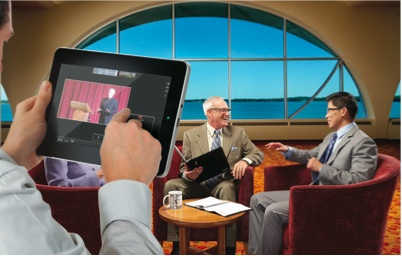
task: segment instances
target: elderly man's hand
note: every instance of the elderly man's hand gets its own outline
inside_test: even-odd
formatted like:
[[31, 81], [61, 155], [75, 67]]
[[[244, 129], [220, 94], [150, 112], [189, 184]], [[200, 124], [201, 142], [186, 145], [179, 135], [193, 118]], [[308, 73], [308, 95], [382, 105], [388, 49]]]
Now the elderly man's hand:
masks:
[[244, 176], [247, 166], [248, 168], [248, 163], [244, 160], [241, 160], [235, 164], [233, 169], [231, 173], [235, 179], [240, 179]]

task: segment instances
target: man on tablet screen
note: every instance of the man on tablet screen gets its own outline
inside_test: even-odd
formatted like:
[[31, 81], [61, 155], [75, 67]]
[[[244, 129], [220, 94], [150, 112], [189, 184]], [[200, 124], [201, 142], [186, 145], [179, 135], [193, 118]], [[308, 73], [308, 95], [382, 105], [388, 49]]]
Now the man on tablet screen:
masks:
[[100, 107], [98, 108], [98, 112], [100, 112], [100, 116], [99, 121], [100, 124], [108, 124], [115, 113], [117, 112], [118, 108], [118, 103], [117, 99], [113, 98], [116, 89], [110, 88], [108, 93], [108, 97], [107, 98], [103, 98]]
[[[203, 125], [184, 132], [183, 139], [183, 156], [187, 159], [191, 159], [199, 156], [206, 152], [219, 147], [223, 148], [233, 176], [223, 174], [200, 183], [195, 181], [204, 169], [200, 166], [190, 170], [187, 165], [182, 161], [180, 177], [176, 179], [169, 180], [165, 185], [164, 190], [166, 196], [170, 190], [179, 190], [183, 192], [183, 199], [196, 198], [203, 198], [211, 196], [224, 200], [236, 202], [236, 198], [240, 182], [245, 173], [246, 169], [249, 165], [258, 165], [263, 161], [264, 155], [250, 140], [242, 127], [228, 125], [230, 110], [224, 99], [220, 97], [214, 96], [204, 101], [203, 106], [204, 113], [207, 118], [207, 123]], [[234, 254], [236, 246], [236, 224], [226, 226], [226, 254]], [[172, 254], [177, 254], [179, 249], [177, 231], [172, 225], [168, 225], [168, 241], [174, 241], [173, 246]]]

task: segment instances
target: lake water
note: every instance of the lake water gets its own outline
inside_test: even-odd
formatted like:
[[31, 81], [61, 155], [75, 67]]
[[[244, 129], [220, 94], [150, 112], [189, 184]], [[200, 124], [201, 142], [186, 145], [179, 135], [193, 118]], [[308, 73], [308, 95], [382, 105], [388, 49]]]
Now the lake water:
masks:
[[[284, 102], [232, 102], [232, 107], [231, 119], [247, 119], [251, 120], [256, 119], [284, 119]], [[325, 118], [327, 106], [327, 102], [311, 102], [308, 106], [295, 116], [292, 118], [298, 119]], [[202, 102], [185, 102], [182, 116], [182, 120], [201, 119], [206, 119], [202, 109]], [[289, 107], [288, 112], [291, 114], [304, 104], [304, 102], [288, 102]], [[400, 117], [400, 102], [394, 102], [395, 106], [392, 110], [392, 115], [390, 116]], [[359, 103], [359, 112], [357, 118], [366, 118], [367, 116], [362, 107], [361, 103]]]

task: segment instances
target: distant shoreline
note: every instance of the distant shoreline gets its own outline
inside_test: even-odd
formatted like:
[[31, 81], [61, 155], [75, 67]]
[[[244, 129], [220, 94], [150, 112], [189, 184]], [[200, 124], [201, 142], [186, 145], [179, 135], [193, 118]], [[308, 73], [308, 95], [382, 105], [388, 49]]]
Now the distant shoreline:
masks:
[[[231, 100], [231, 102], [283, 102], [285, 98], [268, 98], [264, 99], [250, 98], [236, 98]], [[305, 102], [311, 99], [311, 97], [305, 97], [302, 96], [298, 97], [288, 97], [287, 100], [289, 102]], [[206, 100], [204, 99], [186, 99], [185, 102], [203, 102]], [[313, 100], [315, 101], [319, 101], [324, 102], [326, 101], [326, 97], [318, 97]], [[400, 102], [400, 95], [398, 95], [394, 97], [393, 102]], [[357, 96], [356, 99], [359, 103], [361, 100], [360, 96]]]

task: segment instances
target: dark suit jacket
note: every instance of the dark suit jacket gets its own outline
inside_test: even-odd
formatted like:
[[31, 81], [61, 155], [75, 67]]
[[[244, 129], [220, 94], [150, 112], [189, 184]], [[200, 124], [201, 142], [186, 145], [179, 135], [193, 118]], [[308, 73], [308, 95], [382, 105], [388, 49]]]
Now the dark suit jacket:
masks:
[[[376, 169], [378, 153], [376, 144], [369, 136], [356, 127], [354, 127], [346, 133], [331, 155], [326, 164], [324, 164], [319, 174], [320, 184], [327, 185], [336, 185], [356, 183], [372, 179]], [[326, 136], [322, 143], [316, 147], [310, 150], [300, 150], [294, 147], [292, 154], [288, 159], [295, 162], [307, 163], [310, 158], [315, 157], [318, 159], [323, 155], [334, 133], [334, 131]]]
[[[261, 164], [264, 158], [264, 154], [251, 142], [243, 128], [229, 125], [229, 126], [222, 128], [223, 149], [231, 169], [233, 169], [234, 165], [240, 160], [245, 157], [253, 161], [253, 165], [257, 165]], [[185, 158], [188, 159], [194, 158], [210, 151], [207, 134], [207, 124], [203, 125], [184, 132], [183, 139], [183, 146], [182, 151]], [[181, 166], [181, 173], [185, 170], [184, 162]]]
[[[113, 98], [109, 99], [107, 98], [103, 98], [100, 107], [101, 108], [101, 112], [99, 120], [99, 123], [106, 124], [108, 124], [115, 113], [117, 113], [118, 107], [118, 102], [117, 100]], [[110, 112], [108, 114], [106, 111], [107, 108]]]

